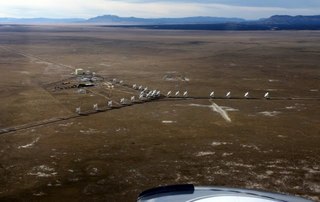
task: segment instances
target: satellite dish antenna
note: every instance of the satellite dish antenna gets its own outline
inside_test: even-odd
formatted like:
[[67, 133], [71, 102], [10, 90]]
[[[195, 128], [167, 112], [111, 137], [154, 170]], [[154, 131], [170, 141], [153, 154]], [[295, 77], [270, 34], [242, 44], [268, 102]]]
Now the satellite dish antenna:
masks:
[[140, 90], [142, 90], [143, 87], [141, 85], [137, 88]]
[[161, 93], [160, 91], [157, 91], [156, 94], [157, 97], [160, 97]]
[[122, 98], [120, 101], [121, 104], [125, 104], [125, 98]]
[[268, 92], [264, 94], [264, 98], [266, 99], [270, 99], [270, 97], [269, 92]]
[[227, 92], [226, 97], [229, 98], [231, 97], [231, 92], [229, 92], [231, 91]]
[[81, 108], [79, 107], [77, 108], [76, 109], [76, 113], [79, 114], [81, 113]]
[[210, 94], [210, 97], [213, 98], [214, 98], [215, 95], [213, 94], [215, 94], [213, 90]]
[[135, 84], [132, 86], [135, 90], [137, 87], [137, 85]]
[[120, 80], [119, 83], [122, 84], [123, 84], [123, 80]]
[[140, 100], [142, 100], [144, 96], [143, 94], [140, 94], [139, 97]]
[[186, 90], [183, 94], [184, 97], [188, 97], [188, 92]]
[[93, 107], [94, 110], [98, 111], [98, 104], [94, 104]]
[[249, 98], [249, 92], [246, 92], [244, 95], [245, 98]]
[[108, 101], [108, 107], [112, 107], [113, 104], [112, 101]]
[[146, 87], [145, 86], [144, 91], [147, 91], [149, 89]]
[[114, 77], [113, 82], [116, 83], [117, 81], [116, 77], [115, 79]]
[[168, 91], [167, 96], [168, 98], [170, 96], [172, 92], [170, 91]]
[[151, 94], [152, 97], [155, 97], [157, 92], [156, 90], [153, 90]]
[[179, 96], [180, 92], [181, 91], [177, 91], [175, 94], [175, 96]]
[[132, 96], [131, 98], [131, 102], [134, 102], [135, 100], [135, 96]]

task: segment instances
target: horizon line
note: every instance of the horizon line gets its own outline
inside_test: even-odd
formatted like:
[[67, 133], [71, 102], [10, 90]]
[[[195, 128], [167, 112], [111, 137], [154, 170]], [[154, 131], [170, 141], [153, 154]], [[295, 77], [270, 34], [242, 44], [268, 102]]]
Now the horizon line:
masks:
[[55, 20], [72, 19], [87, 20], [98, 17], [109, 16], [113, 16], [121, 18], [130, 18], [149, 19], [159, 19], [163, 18], [170, 19], [177, 19], [186, 18], [199, 17], [218, 18], [222, 18], [231, 19], [233, 18], [246, 20], [249, 21], [264, 19], [269, 18], [275, 16], [288, 16], [292, 17], [305, 16], [320, 16], [320, 14], [314, 15], [295, 15], [279, 14], [271, 15], [268, 17], [251, 19], [239, 17], [224, 17], [218, 16], [196, 15], [192, 16], [176, 17], [142, 17], [128, 16], [124, 16], [109, 14], [105, 14], [103, 15], [98, 15], [91, 17], [88, 18], [74, 17], [59, 18], [53, 17], [12, 17], [0, 16], [0, 19], [5, 19], [3, 18], [10, 19], [50, 19]]

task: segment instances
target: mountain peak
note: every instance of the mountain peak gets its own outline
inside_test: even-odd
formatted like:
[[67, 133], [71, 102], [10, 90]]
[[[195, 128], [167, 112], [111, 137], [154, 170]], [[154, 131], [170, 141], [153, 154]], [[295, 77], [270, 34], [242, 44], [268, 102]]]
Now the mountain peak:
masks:
[[233, 22], [237, 23], [246, 21], [244, 19], [236, 18], [211, 17], [205, 16], [188, 17], [176, 18], [148, 18], [126, 17], [121, 17], [114, 15], [102, 15], [104, 16], [100, 16], [88, 19], [87, 22], [92, 23], [114, 24], [143, 25], [169, 24], [195, 24], [228, 23]]
[[261, 22], [276, 24], [320, 24], [320, 15], [310, 16], [304, 16], [300, 15], [296, 16], [282, 15], [274, 15], [269, 18], [261, 20], [263, 21]]

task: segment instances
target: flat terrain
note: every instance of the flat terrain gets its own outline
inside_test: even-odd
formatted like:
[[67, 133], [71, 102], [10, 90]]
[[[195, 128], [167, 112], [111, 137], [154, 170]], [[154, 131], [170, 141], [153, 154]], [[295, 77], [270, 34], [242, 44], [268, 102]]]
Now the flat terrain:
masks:
[[[134, 201], [141, 191], [156, 186], [181, 183], [193, 183], [197, 185], [224, 186], [248, 188], [298, 195], [320, 202], [320, 62], [320, 31], [237, 32], [209, 31], [168, 31], [85, 26], [14, 26], [6, 25], [0, 27], [0, 129], [20, 127], [20, 130], [0, 134], [0, 201]], [[87, 112], [95, 103], [104, 108], [111, 99], [117, 106], [122, 97], [129, 100], [131, 96], [139, 97], [138, 91], [115, 84], [114, 89], [108, 89], [107, 85], [114, 77], [129, 85], [136, 84], [159, 90], [164, 96], [169, 91], [188, 91], [189, 97], [208, 97], [208, 99], [161, 99], [80, 117], [75, 112], [76, 106]], [[73, 74], [75, 67], [96, 72], [102, 79], [95, 87], [86, 88], [86, 93], [80, 93], [77, 88], [55, 89], [64, 82], [76, 82]], [[248, 90], [251, 97], [260, 99], [209, 99], [210, 91], [215, 91], [215, 95], [222, 97], [230, 90], [232, 97], [242, 97]], [[271, 100], [261, 99], [269, 91]], [[34, 128], [33, 123], [48, 123]], [[284, 98], [300, 98], [288, 100]]]

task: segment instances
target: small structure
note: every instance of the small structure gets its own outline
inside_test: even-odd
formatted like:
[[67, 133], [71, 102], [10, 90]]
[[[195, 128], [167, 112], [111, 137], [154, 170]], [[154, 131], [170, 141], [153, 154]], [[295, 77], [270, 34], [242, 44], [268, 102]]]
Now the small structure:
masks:
[[244, 96], [245, 98], [249, 98], [249, 92], [246, 92]]
[[188, 91], [185, 91], [183, 94], [184, 97], [188, 97]]
[[151, 97], [155, 97], [157, 92], [158, 91], [155, 90], [151, 91]]
[[78, 84], [77, 88], [78, 87], [79, 88], [86, 87], [90, 87], [94, 86], [94, 84], [89, 82], [87, 83], [82, 83]]
[[123, 106], [125, 103], [125, 98], [122, 98], [121, 100], [120, 98], [120, 102]]
[[97, 77], [93, 77], [95, 76], [91, 77], [90, 81], [95, 82], [99, 80], [101, 80]]
[[213, 98], [214, 98], [215, 94], [214, 96], [214, 92], [213, 90], [210, 94], [210, 97]]
[[98, 105], [99, 104], [94, 104], [93, 107], [94, 110], [97, 111], [99, 110]]
[[113, 84], [109, 82], [106, 82], [102, 84], [104, 85], [109, 89], [114, 89], [114, 85]]
[[267, 93], [264, 94], [264, 98], [266, 99], [270, 99], [270, 95], [268, 91]]
[[81, 88], [80, 89], [79, 88], [77, 92], [80, 94], [86, 94], [86, 90]]
[[107, 103], [108, 107], [110, 107], [110, 109], [113, 105], [112, 101], [108, 101], [108, 105]]
[[75, 75], [84, 75], [85, 73], [85, 72], [82, 68], [78, 68], [76, 69], [75, 70]]
[[230, 98], [231, 96], [231, 92], [229, 91], [228, 93], [227, 91], [226, 98]]
[[77, 114], [81, 114], [81, 108], [79, 106], [77, 109], [76, 107], [76, 112]]
[[89, 78], [83, 77], [85, 78], [81, 78], [80, 81], [83, 82], [90, 82], [92, 80]]

